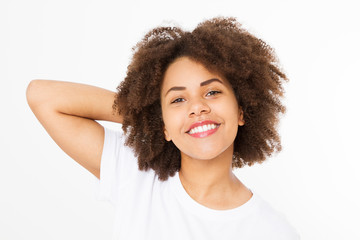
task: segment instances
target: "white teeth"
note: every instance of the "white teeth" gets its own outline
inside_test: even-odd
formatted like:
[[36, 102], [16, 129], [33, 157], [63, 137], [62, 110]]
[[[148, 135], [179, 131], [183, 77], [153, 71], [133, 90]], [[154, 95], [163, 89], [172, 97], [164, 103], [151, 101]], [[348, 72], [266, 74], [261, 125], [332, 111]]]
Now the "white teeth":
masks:
[[217, 128], [217, 125], [213, 124], [209, 124], [207, 125], [199, 126], [191, 129], [189, 132], [189, 134], [200, 133], [198, 132], [203, 132]]

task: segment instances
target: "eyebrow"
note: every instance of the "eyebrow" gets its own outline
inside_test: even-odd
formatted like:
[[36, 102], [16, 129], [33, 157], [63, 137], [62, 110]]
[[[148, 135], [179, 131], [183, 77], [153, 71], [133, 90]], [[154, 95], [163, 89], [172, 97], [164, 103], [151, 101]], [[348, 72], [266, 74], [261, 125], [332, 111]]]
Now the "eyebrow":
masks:
[[[216, 78], [211, 78], [213, 79], [209, 79], [200, 83], [201, 88], [203, 86], [204, 86], [208, 85], [213, 82], [218, 82], [222, 84], [224, 83], [220, 80]], [[165, 96], [171, 91], [179, 91], [187, 89], [185, 88], [187, 87], [179, 86], [175, 86], [171, 88], [166, 92]]]

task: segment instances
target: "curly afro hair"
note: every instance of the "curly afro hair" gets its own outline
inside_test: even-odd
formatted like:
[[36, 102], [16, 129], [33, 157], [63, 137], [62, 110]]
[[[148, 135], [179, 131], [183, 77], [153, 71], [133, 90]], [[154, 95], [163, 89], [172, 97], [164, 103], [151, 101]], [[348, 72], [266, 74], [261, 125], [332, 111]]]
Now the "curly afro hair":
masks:
[[288, 79], [280, 69], [276, 55], [271, 47], [242, 28], [235, 18], [228, 18], [218, 17], [200, 23], [192, 32], [184, 31], [177, 27], [159, 27], [152, 30], [133, 48], [134, 54], [128, 69], [126, 77], [117, 88], [118, 92], [112, 108], [124, 117], [122, 127], [126, 135], [126, 145], [132, 147], [138, 159], [139, 170], [153, 169], [160, 180], [164, 181], [181, 169], [181, 163], [180, 150], [171, 142], [165, 141], [160, 99], [160, 92], [164, 74], [170, 64], [180, 57], [187, 57], [204, 65], [209, 71], [217, 73], [229, 81], [233, 88], [238, 104], [243, 110], [245, 125], [238, 128], [238, 132], [234, 142], [234, 149], [232, 167], [237, 168], [262, 162], [274, 153], [281, 150], [281, 143], [277, 128], [280, 113], [284, 113], [285, 109], [280, 100], [284, 93], [283, 84]]

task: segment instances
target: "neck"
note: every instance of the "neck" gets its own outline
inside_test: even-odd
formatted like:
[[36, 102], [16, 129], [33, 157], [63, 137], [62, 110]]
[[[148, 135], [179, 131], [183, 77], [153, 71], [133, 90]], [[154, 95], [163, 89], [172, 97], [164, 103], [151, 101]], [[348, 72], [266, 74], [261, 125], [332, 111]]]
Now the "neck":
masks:
[[179, 173], [180, 179], [185, 189], [193, 198], [200, 199], [204, 199], [222, 195], [230, 194], [239, 189], [242, 184], [232, 172], [232, 162], [233, 148], [231, 147], [215, 158], [207, 160], [201, 159], [195, 159], [182, 153], [181, 166]]

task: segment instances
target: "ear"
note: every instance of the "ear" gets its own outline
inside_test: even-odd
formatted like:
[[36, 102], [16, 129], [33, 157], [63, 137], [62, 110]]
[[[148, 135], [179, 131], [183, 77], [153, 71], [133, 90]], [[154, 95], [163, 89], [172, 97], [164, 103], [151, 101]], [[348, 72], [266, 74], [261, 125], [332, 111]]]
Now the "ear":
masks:
[[164, 125], [164, 130], [165, 140], [167, 141], [171, 141], [171, 139], [168, 132], [165, 127]]
[[243, 126], [245, 123], [244, 119], [244, 115], [243, 111], [241, 107], [239, 107], [239, 113], [238, 124], [239, 126]]

